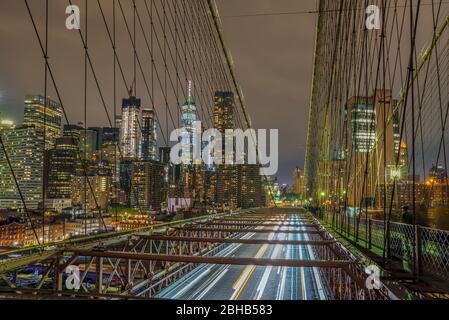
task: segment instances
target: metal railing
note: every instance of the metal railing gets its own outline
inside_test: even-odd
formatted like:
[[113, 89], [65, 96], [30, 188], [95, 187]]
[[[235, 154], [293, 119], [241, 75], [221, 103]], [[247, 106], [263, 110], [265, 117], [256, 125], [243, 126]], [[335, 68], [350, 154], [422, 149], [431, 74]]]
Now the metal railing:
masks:
[[351, 217], [341, 214], [334, 214], [330, 212], [314, 212], [314, 215], [323, 223], [329, 226], [345, 238], [363, 247], [380, 256], [390, 259], [394, 258], [401, 260], [406, 263], [406, 269], [418, 277], [423, 276], [428, 276], [435, 277], [444, 281], [449, 281], [449, 231], [441, 230], [395, 222], [385, 222], [381, 220], [358, 218]]

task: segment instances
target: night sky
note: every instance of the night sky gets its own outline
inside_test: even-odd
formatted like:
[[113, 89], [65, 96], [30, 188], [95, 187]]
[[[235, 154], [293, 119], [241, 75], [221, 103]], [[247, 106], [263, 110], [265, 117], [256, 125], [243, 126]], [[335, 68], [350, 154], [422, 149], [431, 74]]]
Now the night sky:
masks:
[[[315, 14], [262, 16], [254, 17], [234, 17], [239, 15], [263, 13], [302, 11], [315, 10], [315, 0], [217, 0], [223, 24], [225, 39], [234, 58], [238, 79], [242, 88], [255, 128], [280, 129], [280, 166], [278, 176], [282, 183], [291, 183], [292, 170], [296, 165], [303, 167], [307, 126], [314, 41]], [[43, 93], [43, 67], [42, 56], [23, 1], [15, 0], [1, 0], [0, 5], [0, 38], [2, 49], [0, 53], [0, 110], [5, 118], [12, 119], [18, 123], [22, 122], [23, 112], [23, 101], [26, 93]], [[59, 79], [64, 103], [67, 107], [70, 122], [75, 123], [83, 120], [83, 95], [78, 94], [82, 91], [82, 67], [84, 59], [77, 34], [68, 32], [64, 26], [66, 1], [51, 1], [50, 36], [52, 40], [50, 46], [50, 62], [54, 67], [55, 77]], [[90, 30], [99, 29], [91, 32], [90, 41], [98, 45], [108, 45], [100, 15], [89, 20]], [[99, 77], [101, 83], [108, 83], [111, 78], [110, 61], [93, 50], [92, 57], [101, 70], [105, 70]], [[88, 126], [107, 125], [106, 115], [91, 107], [88, 112]], [[41, 23], [43, 15], [43, 1], [29, 1]], [[98, 105], [100, 101], [98, 95], [90, 94], [88, 98], [89, 105]], [[118, 86], [119, 97], [126, 96], [125, 87]], [[53, 88], [49, 88], [49, 95], [55, 96]], [[126, 41], [126, 35], [118, 35], [119, 42], [121, 37]], [[132, 58], [124, 62], [131, 64]], [[83, 1], [73, 1], [75, 5]], [[106, 97], [107, 102], [110, 103], [110, 97]]]

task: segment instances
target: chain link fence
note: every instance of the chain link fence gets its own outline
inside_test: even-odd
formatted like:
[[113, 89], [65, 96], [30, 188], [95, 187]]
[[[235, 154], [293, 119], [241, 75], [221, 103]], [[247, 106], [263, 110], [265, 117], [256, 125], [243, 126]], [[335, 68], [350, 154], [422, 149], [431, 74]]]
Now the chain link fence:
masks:
[[396, 258], [408, 263], [410, 267], [410, 271], [414, 271], [418, 276], [429, 276], [436, 277], [444, 281], [449, 281], [449, 231], [440, 230], [419, 226], [415, 226], [408, 224], [393, 222], [389, 222], [385, 223], [381, 220], [368, 219], [359, 219], [343, 215], [320, 212], [314, 212], [315, 216], [324, 223], [331, 226], [336, 231], [348, 239], [355, 242], [365, 247], [378, 255], [384, 255], [389, 258]]

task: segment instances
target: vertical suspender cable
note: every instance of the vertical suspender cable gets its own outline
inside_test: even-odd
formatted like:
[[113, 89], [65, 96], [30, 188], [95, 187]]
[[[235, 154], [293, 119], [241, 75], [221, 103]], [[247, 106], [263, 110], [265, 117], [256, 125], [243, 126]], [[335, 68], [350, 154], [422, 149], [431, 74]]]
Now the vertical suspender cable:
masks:
[[45, 224], [46, 198], [48, 175], [47, 177], [46, 162], [47, 158], [46, 145], [47, 107], [48, 100], [47, 96], [48, 68], [47, 64], [48, 54], [48, 41], [49, 19], [49, 5], [48, 0], [46, 0], [45, 8], [46, 12], [45, 25], [45, 53], [44, 57], [45, 61], [44, 82], [44, 109], [43, 132], [43, 138], [44, 140], [42, 154], [43, 163], [42, 176], [43, 177], [42, 182], [42, 243], [45, 244]]

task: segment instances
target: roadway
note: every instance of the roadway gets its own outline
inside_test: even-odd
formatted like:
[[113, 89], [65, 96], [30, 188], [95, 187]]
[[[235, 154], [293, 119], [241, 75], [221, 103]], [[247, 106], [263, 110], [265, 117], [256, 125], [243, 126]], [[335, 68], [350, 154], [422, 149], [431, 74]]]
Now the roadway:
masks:
[[[325, 282], [317, 268], [266, 267], [256, 266], [201, 265], [169, 287], [159, 293], [156, 298], [183, 300], [324, 300], [328, 298]], [[232, 244], [227, 246], [216, 256], [248, 258], [282, 259], [293, 260], [314, 260], [315, 256], [311, 246], [286, 245], [258, 245]], [[241, 238], [269, 240], [310, 240], [308, 234], [288, 234], [280, 232], [271, 234], [253, 233], [241, 235]], [[283, 227], [281, 222], [274, 230], [304, 230], [304, 227]], [[298, 216], [292, 216], [284, 223], [300, 223]]]

